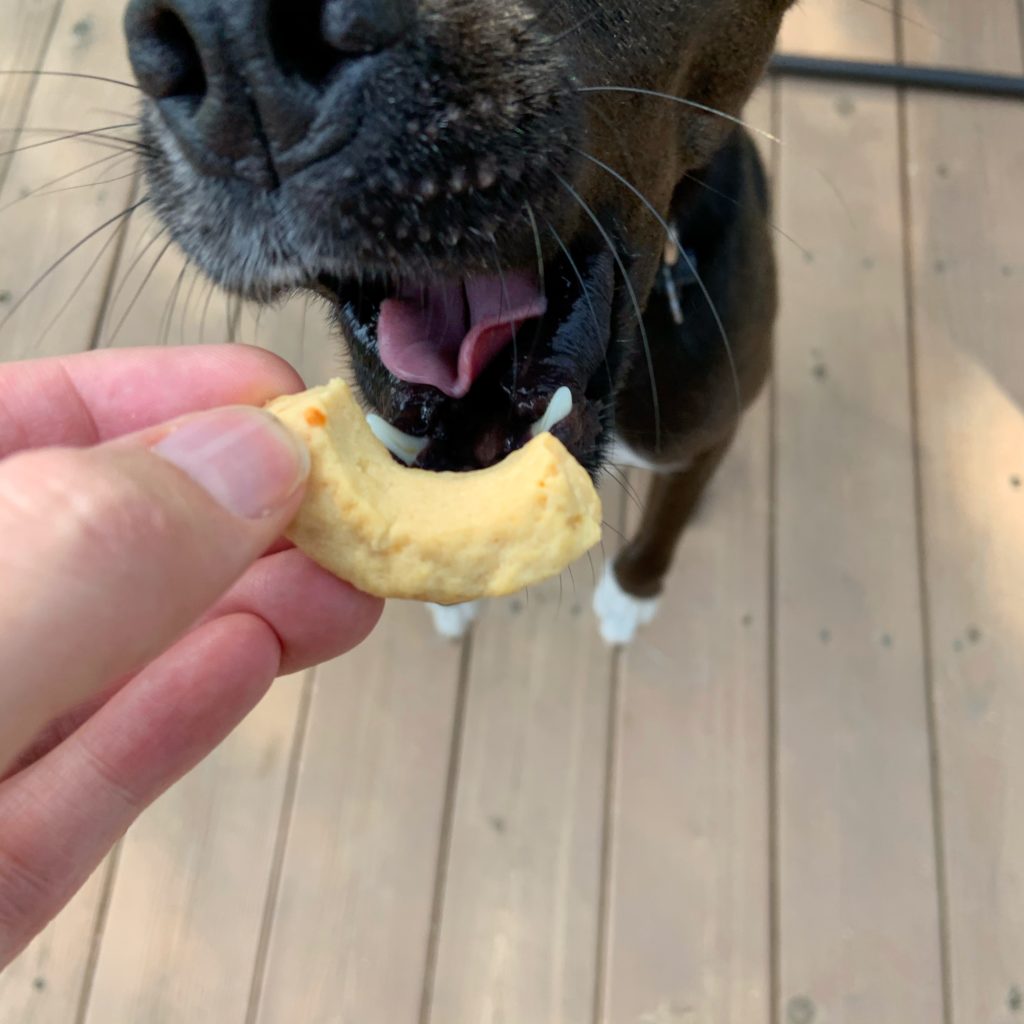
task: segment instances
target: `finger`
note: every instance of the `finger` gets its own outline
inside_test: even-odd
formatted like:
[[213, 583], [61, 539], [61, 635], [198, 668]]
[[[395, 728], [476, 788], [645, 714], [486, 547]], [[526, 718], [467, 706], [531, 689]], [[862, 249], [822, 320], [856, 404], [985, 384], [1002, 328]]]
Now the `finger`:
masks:
[[141, 438], [87, 450], [53, 449], [14, 456], [0, 465], [0, 619], [0, 662], [4, 667], [4, 685], [0, 687], [0, 764], [15, 756], [47, 722], [89, 698], [113, 680], [134, 672], [177, 638], [229, 589], [282, 531], [299, 507], [309, 456], [269, 414], [240, 407], [197, 415]]
[[[321, 569], [295, 549], [258, 561], [201, 621], [200, 625], [228, 616], [246, 613], [264, 619], [277, 636], [282, 649], [281, 674], [289, 674], [343, 655], [363, 641], [376, 625], [383, 608], [383, 602], [363, 594]], [[47, 754], [76, 731], [118, 692], [127, 680], [121, 680], [47, 724], [43, 729], [4, 771], [0, 770], [0, 781], [21, 771]]]
[[232, 404], [262, 405], [275, 396], [296, 391], [303, 387], [300, 376], [281, 359], [265, 351], [240, 345], [207, 346], [97, 351], [69, 356], [0, 365], [0, 458], [21, 449], [62, 445], [90, 445], [178, 417], [186, 413]]
[[203, 621], [239, 613], [249, 613], [264, 619], [276, 633], [282, 645], [282, 673], [290, 673], [340, 656], [362, 642], [378, 622], [384, 602], [363, 594], [319, 567], [295, 549], [260, 559], [205, 617]]
[[0, 786], [0, 955], [0, 968], [15, 956], [77, 890], [141, 811], [218, 745], [260, 700], [280, 669], [280, 645], [271, 627], [253, 616], [238, 615], [213, 622], [196, 631], [133, 680], [75, 734], [40, 761]]

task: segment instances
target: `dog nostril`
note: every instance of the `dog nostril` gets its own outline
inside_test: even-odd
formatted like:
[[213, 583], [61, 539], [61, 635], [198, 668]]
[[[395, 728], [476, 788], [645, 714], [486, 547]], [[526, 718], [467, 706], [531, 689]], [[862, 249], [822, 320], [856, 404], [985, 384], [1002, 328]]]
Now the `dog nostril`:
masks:
[[270, 11], [270, 35], [279, 65], [290, 74], [295, 74], [319, 86], [347, 60], [383, 50], [396, 43], [409, 28], [414, 18], [416, 0], [275, 0]]
[[327, 43], [322, 30], [323, 0], [278, 0], [271, 5], [269, 16], [269, 36], [278, 66], [288, 74], [298, 76], [316, 85], [323, 83], [341, 62], [338, 52]]
[[154, 100], [184, 98], [200, 102], [206, 93], [207, 81], [199, 51], [186, 25], [179, 15], [170, 9], [150, 7], [142, 16], [131, 20], [127, 28], [130, 60], [137, 79], [144, 93]]

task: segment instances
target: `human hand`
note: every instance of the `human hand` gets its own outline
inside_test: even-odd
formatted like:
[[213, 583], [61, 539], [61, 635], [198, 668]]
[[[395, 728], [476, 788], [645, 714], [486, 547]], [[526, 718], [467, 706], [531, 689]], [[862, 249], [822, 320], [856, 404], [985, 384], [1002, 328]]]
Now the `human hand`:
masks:
[[0, 366], [0, 967], [14, 957], [74, 893], [142, 810], [218, 745], [263, 696], [274, 678], [345, 652], [362, 640], [377, 622], [382, 604], [337, 580], [278, 539], [303, 497], [308, 457], [270, 417], [250, 407], [302, 387], [299, 377], [275, 356], [239, 346], [105, 352]]

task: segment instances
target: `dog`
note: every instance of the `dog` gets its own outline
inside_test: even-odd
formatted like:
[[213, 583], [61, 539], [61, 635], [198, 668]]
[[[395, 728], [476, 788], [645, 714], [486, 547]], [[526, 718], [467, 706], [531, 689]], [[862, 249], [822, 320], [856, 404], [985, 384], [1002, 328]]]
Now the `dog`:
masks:
[[[201, 270], [226, 290], [262, 303], [305, 289], [327, 298], [367, 409], [415, 441], [393, 449], [425, 469], [468, 470], [490, 466], [527, 441], [537, 427], [550, 429], [596, 478], [609, 460], [654, 470], [640, 528], [605, 572], [593, 600], [606, 641], [625, 644], [652, 618], [678, 539], [769, 370], [777, 299], [765, 172], [739, 114], [766, 67], [788, 0], [292, 0], [131, 0], [124, 17], [129, 56], [144, 97], [141, 128], [149, 201], [171, 236]], [[439, 630], [458, 636], [474, 618], [475, 606], [436, 611]]]

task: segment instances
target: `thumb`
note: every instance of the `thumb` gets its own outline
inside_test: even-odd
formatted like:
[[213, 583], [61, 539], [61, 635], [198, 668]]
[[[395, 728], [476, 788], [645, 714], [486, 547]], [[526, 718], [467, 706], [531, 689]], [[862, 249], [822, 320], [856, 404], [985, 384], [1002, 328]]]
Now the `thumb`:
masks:
[[308, 472], [308, 454], [269, 414], [242, 406], [198, 414], [139, 435], [88, 450], [51, 449], [20, 454], [0, 463], [0, 662], [0, 767], [49, 721], [116, 680], [139, 669], [178, 638], [222, 595], [283, 531], [298, 508]]

